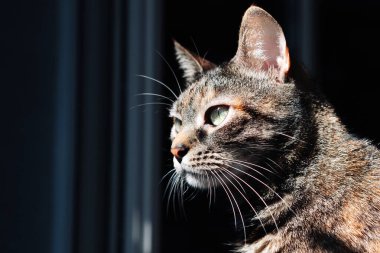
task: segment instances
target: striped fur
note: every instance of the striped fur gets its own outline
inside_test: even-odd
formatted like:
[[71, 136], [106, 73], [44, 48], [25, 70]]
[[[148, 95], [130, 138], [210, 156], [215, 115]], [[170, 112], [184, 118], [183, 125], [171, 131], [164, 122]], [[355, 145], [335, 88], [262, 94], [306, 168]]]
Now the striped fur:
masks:
[[[225, 64], [218, 67], [194, 55], [176, 43], [177, 54], [183, 67], [187, 72], [188, 86], [173, 105], [170, 115], [181, 120], [182, 125], [179, 131], [172, 129], [171, 136], [174, 145], [184, 144], [189, 150], [180, 163], [174, 158], [174, 164], [178, 178], [197, 188], [224, 188], [229, 198], [235, 197], [241, 205], [246, 224], [252, 227], [237, 251], [246, 253], [263, 252], [380, 252], [380, 151], [367, 140], [359, 139], [349, 133], [336, 115], [330, 104], [318, 93], [301, 91], [296, 83], [284, 79], [286, 65], [266, 65], [266, 55], [260, 55], [263, 62], [259, 63], [247, 53], [246, 45], [260, 46], [264, 43], [248, 43], [259, 36], [249, 37], [254, 31], [243, 31], [275, 20], [262, 9], [252, 6], [246, 13], [242, 23], [241, 34], [237, 57]], [[206, 111], [217, 105], [226, 105], [230, 108], [227, 117], [220, 126], [212, 126], [205, 121]], [[269, 26], [277, 33], [282, 31], [275, 22]], [[282, 63], [287, 58], [283, 50], [276, 50], [277, 54], [282, 54]], [[260, 33], [268, 32], [265, 27], [261, 27]], [[253, 26], [244, 22], [256, 22]]]

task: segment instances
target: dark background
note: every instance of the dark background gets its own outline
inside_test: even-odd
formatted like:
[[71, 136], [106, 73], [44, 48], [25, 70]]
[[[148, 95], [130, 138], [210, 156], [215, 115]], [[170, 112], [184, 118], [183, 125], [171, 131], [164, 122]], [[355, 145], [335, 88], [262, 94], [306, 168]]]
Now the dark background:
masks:
[[[196, 48], [210, 60], [219, 63], [229, 60], [236, 51], [239, 27], [242, 15], [252, 1], [238, 1], [194, 0], [190, 1], [158, 0], [38, 0], [34, 1], [8, 1], [1, 4], [0, 25], [1, 143], [0, 172], [0, 252], [8, 253], [83, 252], [131, 253], [138, 252], [223, 252], [230, 247], [223, 244], [233, 239], [232, 216], [226, 209], [225, 201], [222, 197], [209, 209], [205, 194], [199, 192], [196, 198], [185, 202], [186, 219], [177, 208], [174, 212], [171, 204], [166, 211], [166, 198], [161, 196], [168, 180], [159, 185], [160, 178], [171, 168], [168, 136], [170, 125], [165, 107], [156, 106], [130, 107], [162, 100], [134, 95], [141, 92], [157, 92], [170, 96], [169, 92], [148, 80], [137, 78], [138, 73], [161, 79], [177, 92], [175, 81], [169, 68], [156, 52], [160, 51], [180, 77], [173, 54], [172, 37], [194, 52]], [[380, 3], [368, 0], [362, 1], [261, 0], [255, 2], [274, 16], [283, 27], [293, 62], [303, 63], [351, 132], [371, 140], [376, 144], [380, 141], [378, 114], [379, 88], [378, 74], [380, 54], [378, 34]]]

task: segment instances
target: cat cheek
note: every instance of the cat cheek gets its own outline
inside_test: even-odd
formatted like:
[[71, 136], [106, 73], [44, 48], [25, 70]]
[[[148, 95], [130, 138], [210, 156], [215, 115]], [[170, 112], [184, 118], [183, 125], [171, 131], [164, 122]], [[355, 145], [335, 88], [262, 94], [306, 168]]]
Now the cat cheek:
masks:
[[177, 135], [177, 133], [174, 126], [171, 128], [170, 135], [170, 140], [173, 141], [174, 140], [176, 135]]

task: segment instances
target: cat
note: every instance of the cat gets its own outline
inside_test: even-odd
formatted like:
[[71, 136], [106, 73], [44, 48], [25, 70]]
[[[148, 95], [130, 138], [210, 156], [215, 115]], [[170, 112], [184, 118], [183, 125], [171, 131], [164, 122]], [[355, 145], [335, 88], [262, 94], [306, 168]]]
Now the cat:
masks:
[[[367, 140], [360, 139], [349, 133], [335, 113], [333, 108], [319, 92], [306, 90], [289, 78], [290, 58], [283, 31], [275, 19], [264, 10], [252, 5], [244, 14], [240, 29], [237, 53], [230, 61], [219, 66], [191, 52], [175, 41], [176, 56], [187, 84], [186, 88], [172, 106], [170, 116], [174, 122], [170, 133], [175, 175], [192, 187], [199, 189], [222, 188], [230, 201], [236, 219], [241, 219], [245, 236], [236, 251], [245, 253], [266, 252], [294, 253], [299, 252], [380, 252], [380, 151]], [[251, 229], [247, 230], [244, 221]]]

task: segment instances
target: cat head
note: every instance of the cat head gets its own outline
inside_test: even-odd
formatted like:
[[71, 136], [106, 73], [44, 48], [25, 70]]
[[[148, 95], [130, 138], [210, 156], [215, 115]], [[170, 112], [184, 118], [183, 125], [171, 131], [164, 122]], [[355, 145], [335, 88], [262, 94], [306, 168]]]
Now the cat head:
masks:
[[218, 66], [192, 53], [175, 41], [175, 47], [177, 58], [187, 83], [187, 88], [174, 103], [170, 111], [170, 115], [174, 121], [171, 131], [173, 161], [177, 174], [184, 178], [187, 183], [198, 188], [206, 188], [212, 185], [220, 185], [238, 182], [242, 176], [251, 176], [259, 179], [268, 178], [275, 172], [273, 167], [278, 166], [278, 160], [295, 140], [298, 130], [297, 123], [300, 119], [301, 111], [299, 95], [294, 84], [285, 82], [286, 76], [290, 66], [289, 55], [283, 31], [274, 18], [261, 8], [252, 5], [245, 13], [241, 25], [237, 52], [234, 58], [225, 64]]

